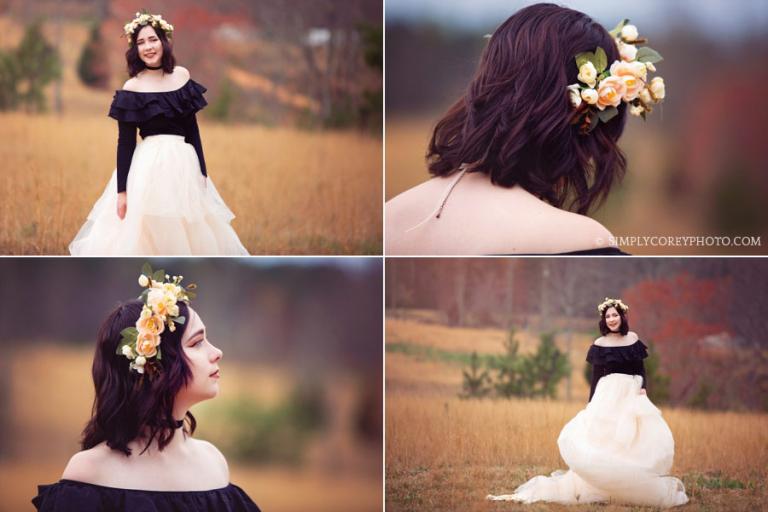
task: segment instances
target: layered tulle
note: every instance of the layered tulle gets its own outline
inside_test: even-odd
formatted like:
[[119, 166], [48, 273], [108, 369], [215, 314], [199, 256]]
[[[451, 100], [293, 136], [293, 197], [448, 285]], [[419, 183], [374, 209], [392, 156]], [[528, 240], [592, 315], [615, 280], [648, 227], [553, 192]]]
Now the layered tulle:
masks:
[[591, 402], [562, 429], [558, 442], [561, 456], [569, 467], [568, 471], [558, 470], [547, 476], [537, 476], [520, 486], [511, 495], [487, 496], [492, 500], [507, 500], [528, 503], [542, 501], [570, 504], [610, 501], [620, 503], [666, 507], [681, 505], [688, 501], [682, 482], [677, 478], [668, 475], [672, 465], [674, 453], [674, 442], [672, 434], [661, 413], [641, 391], [642, 377], [619, 374], [611, 374], [600, 379]]
[[178, 135], [153, 135], [136, 144], [127, 181], [127, 213], [122, 221], [117, 215], [117, 197], [116, 170], [89, 214], [85, 223], [69, 246], [72, 255], [244, 255], [248, 253], [230, 224], [234, 215], [224, 202], [212, 181], [201, 174], [198, 158], [194, 148]]

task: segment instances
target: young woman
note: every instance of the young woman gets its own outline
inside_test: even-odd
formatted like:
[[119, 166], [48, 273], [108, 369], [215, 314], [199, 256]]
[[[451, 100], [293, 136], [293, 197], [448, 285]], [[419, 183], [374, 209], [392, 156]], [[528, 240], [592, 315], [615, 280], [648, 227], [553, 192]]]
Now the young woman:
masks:
[[179, 510], [192, 511], [259, 512], [258, 508], [242, 489], [230, 483], [226, 460], [216, 447], [208, 442], [192, 438], [197, 423], [188, 408], [200, 401], [213, 398], [219, 393], [219, 366], [223, 353], [209, 341], [203, 320], [187, 303], [191, 293], [180, 285], [180, 277], [167, 282], [142, 275], [140, 281], [147, 289], [140, 300], [127, 301], [110, 313], [100, 329], [92, 370], [95, 388], [95, 397], [91, 418], [83, 432], [82, 450], [71, 458], [58, 483], [40, 486], [33, 503], [39, 511], [51, 512], [86, 511], [156, 511]]
[[541, 501], [571, 504], [611, 501], [618, 503], [664, 507], [681, 505], [689, 502], [683, 484], [678, 478], [668, 476], [674, 458], [674, 438], [660, 411], [647, 398], [643, 359], [647, 357], [647, 348], [634, 332], [630, 331], [626, 316], [628, 308], [620, 299], [607, 299], [597, 307], [601, 317], [599, 325], [602, 334], [589, 349], [586, 360], [594, 366], [589, 404], [562, 429], [558, 441], [561, 456], [569, 467], [568, 471], [557, 470], [548, 476], [537, 476], [520, 486], [511, 495], [487, 496], [491, 500], [530, 503]]
[[[205, 87], [191, 79], [188, 69], [175, 65], [170, 39], [174, 27], [158, 15], [136, 13], [137, 17], [124, 28], [129, 44], [126, 57], [130, 78], [114, 96], [109, 113], [118, 123], [117, 166], [105, 190], [90, 212], [85, 223], [69, 246], [72, 255], [243, 255], [248, 253], [229, 223], [234, 217], [208, 177], [196, 115], [207, 103], [204, 97]], [[136, 144], [137, 128], [143, 140]]]
[[626, 161], [617, 144], [624, 128], [627, 112], [644, 116], [664, 97], [663, 79], [648, 78], [660, 56], [651, 49], [637, 49], [641, 40], [634, 26], [623, 24], [610, 32], [581, 12], [551, 4], [537, 4], [524, 8], [505, 21], [492, 35], [482, 55], [476, 74], [465, 93], [435, 125], [426, 155], [431, 179], [393, 198], [385, 204], [386, 254], [420, 254], [453, 255], [551, 253], [570, 254], [621, 254], [607, 228], [584, 214], [599, 204], [625, 173]]

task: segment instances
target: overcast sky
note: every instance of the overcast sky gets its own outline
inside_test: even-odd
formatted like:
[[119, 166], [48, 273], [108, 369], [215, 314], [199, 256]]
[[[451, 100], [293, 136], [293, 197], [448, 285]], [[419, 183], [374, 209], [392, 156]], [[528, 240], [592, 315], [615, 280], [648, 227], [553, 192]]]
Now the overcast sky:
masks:
[[[693, 24], [698, 30], [725, 39], [740, 39], [740, 35], [747, 33], [761, 33], [768, 38], [768, 0], [647, 0], [637, 1], [615, 0], [562, 0], [555, 3], [573, 8], [586, 13], [608, 28], [612, 28], [621, 18], [629, 18], [639, 26], [641, 34], [656, 33], [688, 23]], [[424, 21], [431, 20], [436, 23], [470, 30], [494, 28], [521, 7], [532, 4], [537, 1], [514, 0], [385, 0], [387, 21], [407, 19]]]

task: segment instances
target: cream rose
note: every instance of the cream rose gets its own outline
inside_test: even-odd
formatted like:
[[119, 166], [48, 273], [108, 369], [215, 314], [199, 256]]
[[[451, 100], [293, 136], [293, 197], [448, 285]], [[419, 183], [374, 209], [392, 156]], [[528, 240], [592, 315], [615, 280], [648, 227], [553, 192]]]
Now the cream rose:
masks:
[[636, 26], [632, 25], [625, 25], [621, 31], [621, 35], [622, 39], [628, 42], [634, 42], [639, 36], [638, 30]]
[[141, 356], [148, 357], [154, 357], [157, 353], [157, 347], [160, 342], [160, 336], [147, 332], [140, 332], [137, 338], [136, 347], [136, 353]]
[[645, 90], [645, 85], [643, 81], [634, 76], [630, 75], [621, 76], [623, 82], [626, 90], [622, 98], [626, 101], [631, 101], [638, 97], [640, 91]]
[[636, 57], [638, 51], [636, 46], [631, 44], [621, 43], [619, 45], [619, 51], [621, 58], [625, 61], [633, 61]]
[[141, 332], [147, 332], [156, 335], [160, 335], [165, 329], [165, 323], [163, 318], [158, 315], [149, 315], [149, 316], [141, 318], [136, 322], [136, 328]]
[[664, 99], [665, 95], [665, 85], [662, 77], [654, 77], [651, 81], [649, 87], [651, 93], [656, 100], [660, 100]]
[[630, 113], [635, 116], [639, 116], [643, 113], [645, 109], [640, 105], [636, 105], [638, 106], [634, 106], [630, 107]]
[[586, 89], [581, 92], [581, 97], [587, 104], [593, 105], [597, 103], [598, 99], [598, 92], [594, 89]]
[[612, 76], [625, 76], [630, 75], [645, 80], [647, 76], [647, 68], [642, 62], [633, 62], [615, 61], [609, 69]]
[[581, 104], [581, 97], [579, 93], [580, 86], [577, 84], [573, 84], [568, 86], [569, 94], [569, 98], [571, 103], [573, 107], [578, 108]]
[[132, 348], [128, 345], [123, 345], [122, 350], [122, 354], [126, 357], [130, 359], [134, 359], [136, 356], [133, 352]]
[[589, 61], [585, 62], [587, 63], [582, 64], [579, 70], [578, 80], [590, 86], [590, 87], [594, 87], [596, 83], [597, 71], [594, 65]]
[[601, 81], [597, 91], [598, 95], [597, 107], [602, 110], [609, 106], [617, 107], [621, 101], [626, 89], [623, 81], [621, 77], [614, 76], [610, 76]]
[[146, 287], [149, 285], [149, 280], [147, 276], [142, 274], [138, 279], [139, 286]]
[[639, 93], [639, 97], [645, 104], [649, 104], [653, 102], [653, 100], [647, 88], [643, 88]]

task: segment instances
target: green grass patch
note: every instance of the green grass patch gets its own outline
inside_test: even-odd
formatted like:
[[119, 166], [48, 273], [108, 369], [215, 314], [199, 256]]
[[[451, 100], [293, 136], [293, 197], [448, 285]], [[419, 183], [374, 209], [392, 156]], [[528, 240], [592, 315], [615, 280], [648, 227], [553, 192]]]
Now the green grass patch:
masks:
[[[409, 356], [421, 359], [441, 362], [461, 366], [466, 366], [470, 365], [472, 352], [455, 352], [445, 350], [431, 346], [421, 345], [405, 342], [391, 342], [386, 344], [386, 352], [391, 353], [400, 353]], [[491, 368], [500, 357], [492, 354], [478, 354], [479, 363], [483, 366]]]

